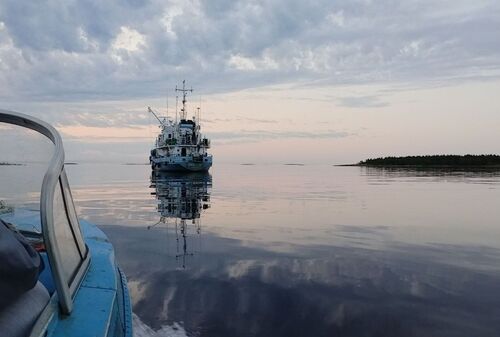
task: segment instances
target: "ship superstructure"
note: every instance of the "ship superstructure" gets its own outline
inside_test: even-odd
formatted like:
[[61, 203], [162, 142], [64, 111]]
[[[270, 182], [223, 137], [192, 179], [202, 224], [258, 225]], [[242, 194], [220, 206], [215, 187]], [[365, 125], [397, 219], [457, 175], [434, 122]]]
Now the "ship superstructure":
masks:
[[155, 145], [150, 154], [150, 162], [153, 170], [162, 171], [208, 171], [212, 164], [212, 155], [207, 152], [210, 147], [210, 140], [206, 138], [201, 134], [200, 119], [200, 109], [198, 106], [196, 115], [189, 119], [187, 117], [187, 94], [194, 90], [185, 88], [185, 80], [181, 89], [176, 87], [176, 92], [182, 92], [182, 107], [180, 111], [180, 121], [177, 120], [177, 111], [175, 120], [168, 117], [159, 117], [149, 106], [148, 109], [159, 121], [161, 130], [156, 140]]

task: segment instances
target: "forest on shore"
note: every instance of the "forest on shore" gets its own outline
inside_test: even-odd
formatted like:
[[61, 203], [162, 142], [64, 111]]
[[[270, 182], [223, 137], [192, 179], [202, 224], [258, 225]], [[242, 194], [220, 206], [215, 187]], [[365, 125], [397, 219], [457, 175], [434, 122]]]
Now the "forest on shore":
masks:
[[21, 164], [16, 163], [0, 162], [0, 166], [20, 166]]
[[466, 155], [436, 155], [414, 156], [409, 156], [397, 157], [393, 156], [368, 159], [360, 162], [355, 166], [408, 166], [431, 167], [500, 167], [500, 155], [495, 155], [491, 154], [485, 155], [476, 155], [468, 154]]

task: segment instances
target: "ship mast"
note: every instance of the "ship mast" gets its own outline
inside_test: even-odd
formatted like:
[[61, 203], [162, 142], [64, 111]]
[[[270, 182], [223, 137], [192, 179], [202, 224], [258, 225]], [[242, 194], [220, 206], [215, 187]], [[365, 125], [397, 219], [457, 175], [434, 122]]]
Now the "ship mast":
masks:
[[178, 92], [182, 92], [183, 94], [182, 106], [181, 113], [181, 120], [185, 120], [186, 118], [186, 97], [188, 92], [193, 92], [193, 89], [186, 89], [185, 86], [185, 80], [183, 80], [183, 85], [182, 89], [177, 88], [177, 85], [175, 89], [177, 93]]

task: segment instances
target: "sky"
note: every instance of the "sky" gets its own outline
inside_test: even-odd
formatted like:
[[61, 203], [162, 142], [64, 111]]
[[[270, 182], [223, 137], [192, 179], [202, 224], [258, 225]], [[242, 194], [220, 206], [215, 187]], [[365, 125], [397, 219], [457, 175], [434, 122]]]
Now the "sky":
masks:
[[201, 105], [203, 133], [212, 139], [214, 163], [295, 163], [332, 164], [351, 163], [370, 157], [394, 155], [489, 153], [500, 153], [500, 2], [496, 0], [395, 1], [391, 0], [241, 1], [237, 0], [185, 1], [132, 0], [124, 1], [34, 1], [0, 0], [0, 108], [32, 114], [51, 123], [62, 133], [68, 160], [103, 162], [146, 162], [158, 128], [154, 118], [146, 112], [149, 105], [162, 114], [174, 115], [175, 107], [174, 88], [185, 79], [194, 89], [187, 109], [191, 113]]

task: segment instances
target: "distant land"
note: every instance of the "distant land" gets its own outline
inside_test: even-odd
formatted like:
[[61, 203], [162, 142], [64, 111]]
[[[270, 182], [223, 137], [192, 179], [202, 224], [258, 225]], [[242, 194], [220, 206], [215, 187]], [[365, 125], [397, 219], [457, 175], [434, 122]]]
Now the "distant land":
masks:
[[16, 163], [0, 162], [0, 166], [22, 166], [23, 164]]
[[400, 167], [404, 166], [409, 167], [466, 167], [475, 168], [488, 167], [486, 168], [496, 167], [500, 168], [500, 155], [495, 155], [491, 154], [487, 155], [474, 155], [468, 154], [466, 155], [436, 155], [414, 156], [395, 157], [395, 156], [367, 159], [356, 164], [342, 165], [340, 166], [355, 166], [378, 167]]

